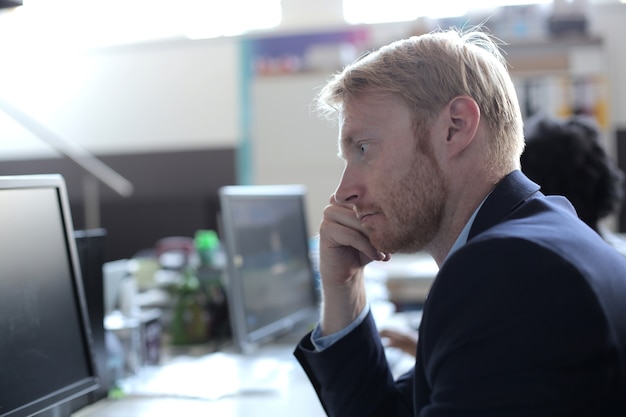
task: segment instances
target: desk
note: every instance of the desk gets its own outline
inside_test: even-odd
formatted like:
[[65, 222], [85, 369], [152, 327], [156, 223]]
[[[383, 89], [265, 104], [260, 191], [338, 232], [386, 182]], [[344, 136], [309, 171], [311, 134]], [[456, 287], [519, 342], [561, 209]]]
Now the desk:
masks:
[[422, 306], [439, 269], [437, 264], [431, 256], [425, 253], [418, 253], [414, 254], [393, 254], [390, 261], [386, 262], [373, 262], [367, 265], [366, 269], [366, 273], [370, 273], [381, 274], [385, 277], [389, 300], [395, 304], [400, 310], [418, 308]]
[[287, 370], [285, 379], [278, 390], [270, 390], [263, 392], [251, 392], [219, 398], [214, 400], [164, 396], [148, 396], [130, 395], [121, 399], [105, 399], [84, 408], [74, 413], [73, 417], [160, 417], [169, 415], [182, 417], [205, 416], [234, 417], [294, 417], [323, 417], [325, 414], [309, 381], [292, 354], [295, 344], [275, 344], [261, 348], [253, 354], [252, 360], [266, 358], [277, 359]]

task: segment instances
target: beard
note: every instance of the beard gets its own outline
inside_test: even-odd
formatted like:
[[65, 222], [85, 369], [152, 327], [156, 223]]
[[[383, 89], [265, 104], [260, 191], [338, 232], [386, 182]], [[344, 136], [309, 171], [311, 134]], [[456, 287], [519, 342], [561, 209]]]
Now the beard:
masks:
[[448, 185], [444, 175], [437, 162], [431, 154], [418, 152], [410, 169], [403, 176], [389, 184], [380, 184], [382, 190], [386, 191], [380, 200], [384, 201], [375, 210], [383, 214], [386, 221], [386, 227], [381, 230], [368, 230], [368, 236], [372, 244], [379, 250], [386, 253], [413, 253], [423, 250], [429, 245], [440, 230], [446, 201], [448, 194]]

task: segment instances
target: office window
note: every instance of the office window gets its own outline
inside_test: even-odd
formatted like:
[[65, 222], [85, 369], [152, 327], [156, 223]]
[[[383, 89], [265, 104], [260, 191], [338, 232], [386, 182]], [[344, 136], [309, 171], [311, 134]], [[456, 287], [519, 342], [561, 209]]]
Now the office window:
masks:
[[239, 35], [247, 32], [272, 28], [280, 24], [282, 17], [281, 0], [89, 0], [24, 0], [24, 5], [9, 12], [0, 14], [0, 35], [5, 39], [20, 39], [57, 46], [63, 45], [65, 49], [86, 49], [105, 46], [172, 38], [186, 38], [197, 39]]
[[553, 0], [475, 0], [471, 2], [464, 0], [441, 0], [437, 1], [423, 0], [419, 1], [413, 0], [387, 0], [383, 2], [376, 0], [343, 0], [344, 19], [351, 24], [357, 24], [364, 23], [369, 24], [390, 22], [411, 21], [423, 16], [425, 17], [438, 18], [463, 16], [472, 9], [485, 9], [511, 5], [550, 3]]
[[208, 38], [223, 36], [233, 36], [256, 30], [269, 29], [277, 26], [281, 23], [282, 13], [281, 0], [222, 0], [218, 1], [196, 0], [184, 0], [191, 3], [191, 6], [183, 19], [183, 34], [191, 39]]

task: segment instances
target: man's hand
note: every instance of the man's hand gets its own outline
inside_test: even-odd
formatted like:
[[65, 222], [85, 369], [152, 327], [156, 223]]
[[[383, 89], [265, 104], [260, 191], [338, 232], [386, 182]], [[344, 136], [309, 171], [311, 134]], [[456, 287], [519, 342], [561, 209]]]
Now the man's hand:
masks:
[[320, 228], [320, 273], [322, 280], [323, 302], [321, 327], [324, 335], [333, 333], [347, 326], [357, 317], [366, 305], [365, 286], [363, 280], [363, 267], [373, 260], [389, 260], [389, 255], [382, 253], [372, 246], [360, 222], [351, 206], [337, 203], [333, 195], [330, 201], [329, 205], [325, 208]]

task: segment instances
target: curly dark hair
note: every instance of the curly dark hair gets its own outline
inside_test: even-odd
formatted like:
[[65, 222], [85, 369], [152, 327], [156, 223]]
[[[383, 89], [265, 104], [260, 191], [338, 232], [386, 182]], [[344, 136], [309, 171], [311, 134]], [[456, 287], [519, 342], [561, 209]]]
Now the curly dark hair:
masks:
[[544, 194], [551, 195], [556, 194], [565, 196], [572, 203], [581, 219], [596, 231], [600, 220], [619, 209], [624, 193], [622, 186], [624, 175], [612, 159], [608, 157], [599, 139], [599, 129], [590, 117], [574, 116], [566, 120], [560, 120], [542, 115], [529, 120], [525, 128], [526, 147], [521, 157], [522, 171], [532, 180], [540, 185]]

